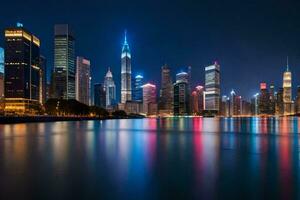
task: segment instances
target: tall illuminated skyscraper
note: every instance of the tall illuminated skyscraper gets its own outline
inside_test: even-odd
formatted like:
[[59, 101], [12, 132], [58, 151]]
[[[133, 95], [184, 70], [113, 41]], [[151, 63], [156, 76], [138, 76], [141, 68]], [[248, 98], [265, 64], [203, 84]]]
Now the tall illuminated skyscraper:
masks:
[[71, 33], [69, 25], [65, 24], [59, 24], [55, 25], [54, 32], [55, 32], [54, 43], [54, 71], [53, 90], [54, 94], [53, 97], [55, 98], [72, 99], [76, 99], [75, 90], [75, 42], [74, 35]]
[[76, 100], [87, 105], [90, 105], [91, 97], [91, 77], [90, 60], [88, 60], [82, 57], [77, 57], [76, 64]]
[[39, 101], [40, 97], [40, 40], [36, 36], [32, 34], [28, 31], [23, 28], [22, 24], [18, 24], [18, 26], [14, 28], [7, 28], [5, 31], [5, 95], [6, 102], [5, 105], [5, 112], [13, 113], [26, 114], [39, 112], [38, 111], [40, 107]]
[[112, 73], [109, 68], [106, 74], [104, 82], [104, 89], [106, 93], [106, 108], [110, 108], [115, 105], [116, 101], [116, 87], [114, 82]]
[[284, 111], [284, 115], [287, 115], [292, 114], [292, 108], [293, 104], [292, 99], [292, 74], [289, 68], [288, 60], [287, 58], [287, 63], [286, 70], [283, 74], [283, 93]]
[[106, 93], [104, 89], [103, 84], [97, 83], [95, 84], [94, 85], [94, 105], [99, 107], [104, 108], [106, 107]]
[[217, 114], [219, 113], [220, 109], [220, 66], [216, 61], [214, 64], [209, 66], [205, 67], [205, 90], [206, 88], [205, 95], [205, 110], [212, 113]]
[[121, 103], [126, 103], [126, 101], [128, 101], [132, 99], [131, 79], [131, 55], [128, 43], [127, 44], [127, 39], [126, 30], [125, 33], [124, 42], [123, 44], [121, 56]]

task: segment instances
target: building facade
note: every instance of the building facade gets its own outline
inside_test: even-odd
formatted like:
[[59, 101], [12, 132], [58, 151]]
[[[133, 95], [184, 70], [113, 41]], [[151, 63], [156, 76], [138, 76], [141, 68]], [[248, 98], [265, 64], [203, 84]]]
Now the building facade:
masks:
[[191, 104], [192, 113], [195, 115], [201, 115], [203, 114], [204, 106], [204, 97], [203, 93], [204, 91], [204, 87], [199, 85], [195, 89], [192, 93]]
[[106, 107], [106, 92], [105, 92], [103, 84], [99, 83], [95, 83], [97, 84], [94, 84], [94, 105], [99, 107], [104, 108]]
[[69, 27], [69, 25], [65, 24], [59, 24], [55, 25], [54, 32], [55, 36], [54, 37], [54, 66], [53, 83], [52, 81], [53, 87], [53, 98], [74, 99], [76, 98], [75, 91], [75, 72], [76, 74], [75, 67], [75, 40], [74, 36]]
[[293, 114], [293, 110], [292, 93], [292, 74], [289, 68], [288, 62], [287, 64], [286, 70], [283, 74], [283, 93], [284, 111], [284, 115], [288, 115]]
[[5, 112], [9, 113], [28, 114], [34, 114], [40, 111], [40, 106], [40, 70], [41, 72], [40, 63], [40, 41], [37, 37], [26, 30], [21, 25], [15, 28], [7, 28], [5, 31], [5, 75], [5, 89], [4, 93], [5, 97]]
[[47, 91], [47, 61], [45, 57], [41, 55], [40, 58], [40, 69], [41, 67], [40, 74], [40, 102], [41, 104], [45, 104], [45, 103], [47, 99], [47, 93], [46, 95]]
[[82, 57], [77, 57], [76, 62], [76, 77], [75, 82], [76, 88], [75, 86], [76, 92], [76, 100], [87, 105], [90, 105], [91, 103], [91, 77], [90, 60], [87, 59]]
[[0, 47], [0, 99], [4, 98], [4, 49]]
[[267, 85], [266, 83], [260, 83], [260, 87], [259, 104], [259, 114], [262, 115], [269, 115], [270, 113], [270, 95], [268, 90]]
[[122, 49], [121, 58], [121, 103], [123, 103], [123, 104], [132, 99], [131, 77], [131, 55], [129, 47], [127, 40], [126, 31], [123, 45]]
[[114, 82], [112, 73], [109, 68], [104, 79], [104, 88], [106, 95], [106, 108], [111, 108], [116, 105], [116, 87]]
[[132, 95], [132, 99], [135, 101], [142, 101], [143, 99], [143, 87], [142, 89], [143, 83], [143, 77], [142, 75], [139, 75], [135, 76], [133, 83], [134, 87], [134, 89]]
[[179, 81], [174, 84], [174, 105], [174, 111], [173, 111], [175, 116], [182, 115], [189, 115], [190, 113], [190, 98], [189, 87], [187, 82]]
[[166, 114], [170, 114], [173, 113], [173, 84], [172, 79], [171, 72], [170, 68], [166, 65], [165, 65], [161, 67], [161, 86], [159, 104], [159, 109], [160, 113]]
[[212, 113], [217, 114], [219, 113], [220, 109], [220, 66], [216, 61], [214, 64], [209, 66], [205, 67], [205, 110]]
[[143, 90], [143, 112], [147, 115], [153, 115], [157, 114], [157, 110], [156, 93], [156, 86], [152, 84], [148, 83], [142, 86]]

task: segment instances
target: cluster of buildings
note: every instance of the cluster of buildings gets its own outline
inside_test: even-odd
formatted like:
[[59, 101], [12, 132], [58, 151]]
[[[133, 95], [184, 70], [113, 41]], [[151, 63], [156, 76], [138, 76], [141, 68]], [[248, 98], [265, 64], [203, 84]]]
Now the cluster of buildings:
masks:
[[205, 72], [205, 84], [192, 87], [192, 67], [188, 67], [183, 71], [177, 73], [174, 82], [170, 67], [166, 65], [161, 66], [161, 77], [159, 90], [156, 84], [145, 82], [142, 75], [132, 76], [131, 53], [125, 32], [124, 42], [121, 53], [121, 76], [120, 101], [118, 102], [116, 96], [117, 91], [112, 72], [109, 67], [102, 83], [91, 84], [91, 61], [84, 57], [75, 55], [75, 36], [68, 24], [59, 24], [54, 26], [54, 63], [50, 83], [47, 83], [47, 73], [46, 58], [40, 53], [40, 39], [25, 28], [19, 23], [15, 27], [5, 29], [5, 47], [0, 49], [0, 109], [3, 114], [37, 114], [42, 110], [46, 100], [50, 98], [63, 99], [75, 99], [80, 102], [89, 105], [93, 105], [105, 108], [110, 111], [117, 110], [122, 110], [132, 114], [142, 114], [148, 116], [184, 116], [188, 115], [221, 116], [282, 115], [300, 114], [300, 87], [295, 102], [292, 98], [292, 75], [288, 65], [283, 75], [283, 86], [276, 91], [274, 85], [267, 87], [266, 83], [260, 83], [260, 93], [255, 94], [250, 102], [244, 99], [232, 90], [228, 96], [221, 96], [220, 77], [220, 65], [216, 62], [204, 68]]

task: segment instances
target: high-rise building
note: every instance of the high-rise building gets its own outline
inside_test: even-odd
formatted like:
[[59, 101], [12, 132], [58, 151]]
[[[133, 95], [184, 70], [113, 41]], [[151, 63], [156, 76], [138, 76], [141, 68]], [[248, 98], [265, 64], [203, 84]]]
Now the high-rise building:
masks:
[[104, 79], [104, 88], [106, 95], [106, 108], [112, 108], [115, 104], [116, 106], [116, 87], [114, 82], [112, 73], [109, 68]]
[[90, 105], [91, 97], [91, 77], [90, 60], [87, 59], [82, 57], [77, 57], [76, 62], [76, 82], [75, 80], [76, 86], [76, 100], [87, 105]]
[[103, 84], [97, 83], [95, 84], [94, 85], [94, 105], [100, 107], [105, 108], [106, 106], [106, 93], [104, 89]]
[[275, 88], [273, 84], [271, 84], [269, 88], [270, 98], [270, 114], [273, 115], [275, 114]]
[[131, 55], [129, 47], [127, 40], [126, 31], [125, 32], [124, 42], [123, 44], [121, 56], [121, 103], [127, 103], [125, 102], [132, 99], [131, 78]]
[[259, 114], [262, 115], [266, 115], [270, 114], [270, 95], [268, 90], [267, 85], [266, 83], [260, 83], [260, 87], [259, 104]]
[[235, 91], [233, 89], [230, 94], [230, 109], [229, 107], [230, 111], [230, 116], [237, 116], [241, 114], [241, 96], [236, 95]]
[[142, 86], [143, 90], [143, 112], [148, 115], [155, 115], [157, 111], [156, 94], [156, 86], [152, 84], [148, 83]]
[[220, 111], [220, 115], [225, 117], [229, 117], [230, 115], [230, 98], [225, 95], [223, 95], [221, 100]]
[[275, 114], [279, 116], [282, 116], [284, 113], [284, 107], [283, 94], [283, 90], [284, 90], [281, 86], [278, 90], [278, 91], [275, 96], [276, 100], [275, 101]]
[[4, 49], [0, 47], [0, 99], [4, 98]]
[[46, 95], [47, 89], [47, 62], [45, 57], [41, 55], [40, 58], [40, 69], [41, 67], [40, 74], [40, 90], [39, 88], [40, 94], [40, 102], [41, 104], [45, 104], [45, 103], [47, 99]]
[[5, 79], [5, 97], [6, 101], [5, 108], [5, 112], [14, 113], [25, 114], [37, 113], [40, 108], [39, 100], [40, 100], [40, 62], [40, 40], [36, 36], [25, 30], [21, 24], [15, 28], [7, 28], [5, 31]]
[[173, 111], [173, 85], [170, 68], [166, 65], [165, 65], [161, 67], [161, 87], [160, 94], [159, 107], [160, 113], [167, 114], [171, 114]]
[[206, 88], [205, 95], [205, 110], [212, 113], [217, 114], [219, 113], [220, 107], [220, 66], [216, 61], [214, 64], [209, 66], [205, 67], [205, 90]]
[[298, 115], [300, 115], [300, 86], [297, 87], [297, 92], [296, 105], [296, 109], [295, 113]]
[[55, 35], [54, 40], [54, 75], [52, 85], [53, 83], [53, 93], [54, 91], [53, 97], [55, 98], [72, 99], [76, 99], [75, 90], [75, 39], [73, 34], [70, 29], [69, 25], [65, 24], [59, 24], [55, 25], [54, 32]]
[[176, 81], [176, 82], [174, 85], [174, 115], [189, 115], [190, 113], [190, 100], [189, 87], [187, 82], [183, 81]]
[[293, 113], [293, 109], [292, 108], [293, 104], [292, 99], [292, 74], [289, 68], [288, 61], [287, 59], [287, 65], [286, 70], [283, 74], [283, 93], [284, 111], [284, 115], [288, 115]]
[[179, 72], [181, 73], [177, 73], [176, 76], [176, 82], [185, 82], [189, 84], [189, 74], [185, 72]]
[[241, 114], [245, 116], [247, 116], [251, 115], [251, 103], [245, 100], [242, 100]]
[[254, 115], [258, 115], [259, 113], [259, 93], [256, 93], [251, 100], [251, 114]]
[[204, 87], [199, 85], [195, 89], [192, 93], [191, 104], [192, 113], [197, 115], [201, 115], [203, 114], [204, 106], [203, 108], [204, 103], [203, 105], [204, 97], [203, 93], [204, 91]]
[[133, 84], [134, 85], [134, 89], [132, 95], [132, 99], [135, 101], [142, 101], [143, 97], [143, 87], [142, 89], [143, 83], [143, 77], [142, 75], [138, 75], [136, 76], [135, 76]]

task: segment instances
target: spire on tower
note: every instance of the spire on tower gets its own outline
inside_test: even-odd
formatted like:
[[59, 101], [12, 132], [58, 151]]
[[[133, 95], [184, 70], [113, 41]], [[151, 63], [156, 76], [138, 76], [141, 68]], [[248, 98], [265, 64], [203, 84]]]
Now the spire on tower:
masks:
[[127, 43], [127, 30], [125, 28], [124, 35], [124, 45], [128, 44]]

